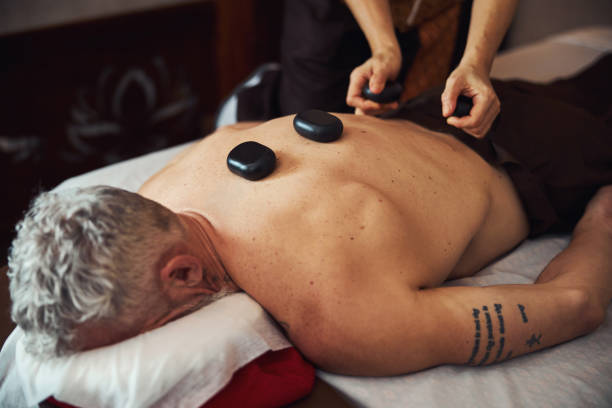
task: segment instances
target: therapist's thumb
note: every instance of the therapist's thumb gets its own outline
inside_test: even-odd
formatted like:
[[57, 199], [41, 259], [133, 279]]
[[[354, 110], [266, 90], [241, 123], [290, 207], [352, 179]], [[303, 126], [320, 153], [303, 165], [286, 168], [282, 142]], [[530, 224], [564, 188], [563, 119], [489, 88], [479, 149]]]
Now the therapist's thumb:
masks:
[[384, 88], [386, 80], [386, 76], [384, 72], [382, 72], [379, 70], [375, 70], [372, 75], [369, 81], [369, 87], [372, 92], [377, 94], [381, 92]]

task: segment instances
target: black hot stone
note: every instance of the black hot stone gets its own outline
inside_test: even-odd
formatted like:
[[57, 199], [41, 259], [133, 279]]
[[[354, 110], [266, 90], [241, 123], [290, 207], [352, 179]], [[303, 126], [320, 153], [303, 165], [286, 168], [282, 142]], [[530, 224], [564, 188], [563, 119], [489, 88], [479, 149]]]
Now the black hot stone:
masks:
[[461, 117], [468, 116], [473, 106], [472, 99], [468, 97], [463, 95], [459, 95], [457, 101], [455, 110], [451, 116]]
[[227, 159], [227, 165], [231, 172], [251, 181], [255, 181], [264, 178], [274, 171], [276, 164], [276, 157], [273, 151], [268, 147], [254, 141], [248, 141], [238, 145], [229, 152]]
[[403, 86], [399, 82], [391, 81], [387, 81], [384, 88], [381, 92], [377, 94], [372, 92], [369, 87], [369, 82], [363, 87], [362, 92], [362, 96], [367, 99], [371, 100], [378, 103], [389, 103], [397, 101], [401, 95], [403, 91]]
[[302, 112], [294, 116], [293, 125], [296, 132], [302, 136], [317, 142], [321, 142], [325, 143], [337, 140], [341, 135], [343, 131], [343, 125], [340, 119], [324, 111], [312, 109]]

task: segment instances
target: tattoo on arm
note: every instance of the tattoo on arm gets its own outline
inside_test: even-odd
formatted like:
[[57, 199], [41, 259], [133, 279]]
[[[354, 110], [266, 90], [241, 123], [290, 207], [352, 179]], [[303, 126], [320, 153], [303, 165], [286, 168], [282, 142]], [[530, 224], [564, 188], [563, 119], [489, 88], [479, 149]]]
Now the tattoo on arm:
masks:
[[[466, 364], [471, 365], [483, 365], [488, 362], [496, 343], [493, 326], [493, 320], [488, 305], [484, 305], [479, 309], [473, 307], [472, 312], [475, 327], [474, 344], [471, 354]], [[498, 346], [495, 357], [491, 362], [493, 363], [503, 361], [509, 359], [513, 353], [511, 349], [504, 357], [505, 337], [506, 331], [502, 304], [494, 303], [494, 310], [497, 318]], [[478, 363], [474, 362], [476, 358], [480, 353], [481, 326], [481, 321], [480, 319], [481, 313], [484, 317], [484, 321], [487, 331], [487, 342], [484, 354]], [[526, 340], [525, 345], [529, 347], [530, 349], [537, 345], [541, 345], [542, 333], [533, 333], [530, 338]], [[517, 304], [518, 309], [523, 323], [525, 324], [529, 322], [526, 312], [526, 307], [521, 304]]]
[[526, 345], [530, 347], [531, 348], [536, 344], [541, 345], [540, 340], [542, 336], [541, 332], [536, 338], [535, 332], [534, 334], [532, 334], [531, 338], [526, 341]]
[[488, 340], [485, 354], [481, 360], [477, 365], [483, 365], [489, 358], [492, 349], [495, 345], [495, 341], [493, 335], [493, 330], [491, 317], [487, 306], [483, 306], [482, 309], [484, 313], [485, 317], [486, 324], [488, 336]]
[[523, 323], [527, 323], [528, 321], [527, 314], [526, 316], [525, 310], [525, 306], [521, 305], [522, 304], [517, 304], [518, 307], [520, 311], [522, 317]]
[[472, 313], [474, 318], [475, 328], [475, 336], [474, 345], [471, 356], [470, 357], [467, 363], [469, 365], [473, 364], [473, 361], [479, 350], [480, 340], [480, 319], [479, 321], [480, 310], [474, 308]]
[[[471, 365], [482, 365], [487, 363], [496, 344], [493, 326], [493, 322], [487, 305], [483, 305], [481, 309], [472, 308], [472, 315], [474, 319], [475, 329], [474, 344], [471, 355], [466, 364]], [[498, 335], [498, 347], [493, 363], [505, 360], [512, 356], [512, 349], [503, 357], [505, 342], [505, 332], [506, 334], [503, 312], [503, 308], [501, 304], [494, 304], [494, 309], [497, 317]], [[475, 359], [479, 352], [481, 334], [480, 330], [481, 324], [480, 316], [482, 311], [487, 330], [487, 343], [483, 356], [480, 361], [476, 364]]]
[[494, 306], [498, 318], [499, 326], [499, 332], [500, 336], [499, 345], [498, 351], [493, 362], [498, 362], [503, 352], [505, 343], [505, 330], [504, 321], [502, 313], [502, 304], [495, 304]]
[[[535, 333], [534, 332], [531, 337], [527, 340], [525, 344], [530, 348], [531, 348], [537, 344], [540, 345], [540, 340], [542, 336], [541, 332], [537, 337]], [[525, 306], [521, 304], [517, 304], [519, 311], [520, 311], [523, 323], [528, 323], [528, 318], [525, 311], [526, 310]]]

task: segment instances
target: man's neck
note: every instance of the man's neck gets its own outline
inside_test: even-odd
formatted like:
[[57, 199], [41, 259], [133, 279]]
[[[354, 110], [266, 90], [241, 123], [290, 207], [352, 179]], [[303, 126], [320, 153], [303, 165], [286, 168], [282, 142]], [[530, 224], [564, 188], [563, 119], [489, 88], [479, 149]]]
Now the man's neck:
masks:
[[219, 255], [214, 246], [211, 236], [214, 230], [209, 221], [201, 215], [195, 212], [189, 211], [177, 213], [180, 220], [187, 232], [188, 240], [188, 244], [194, 253], [205, 261], [206, 269], [206, 278], [210, 287], [219, 290], [223, 289], [231, 291], [236, 291], [240, 289], [233, 281], [231, 277], [228, 273]]

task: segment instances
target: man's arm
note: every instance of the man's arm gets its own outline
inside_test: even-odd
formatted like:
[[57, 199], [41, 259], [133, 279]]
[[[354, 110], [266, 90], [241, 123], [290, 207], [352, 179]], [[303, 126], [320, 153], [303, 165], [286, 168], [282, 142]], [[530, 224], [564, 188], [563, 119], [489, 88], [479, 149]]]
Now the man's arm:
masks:
[[590, 202], [584, 215], [574, 230], [570, 245], [552, 260], [540, 275], [535, 284], [480, 287], [407, 288], [386, 280], [385, 275], [393, 279], [393, 274], [379, 274], [365, 286], [359, 279], [350, 282], [352, 286], [339, 293], [349, 293], [350, 297], [338, 295], [326, 305], [311, 308], [316, 318], [291, 332], [291, 337], [306, 356], [327, 370], [357, 375], [391, 375], [415, 371], [443, 364], [463, 364], [479, 366], [498, 362], [567, 341], [595, 330], [604, 320], [606, 311], [612, 299], [612, 238], [612, 185], [601, 189]]
[[509, 285], [483, 288], [465, 287], [440, 288], [421, 290], [409, 296], [387, 296], [383, 303], [380, 298], [356, 302], [351, 306], [356, 309], [347, 316], [336, 315], [340, 321], [327, 321], [317, 325], [316, 336], [301, 344], [294, 339], [299, 348], [316, 364], [329, 371], [355, 375], [393, 375], [416, 371], [444, 364], [455, 364], [481, 366], [502, 361], [560, 343], [590, 332], [600, 324], [600, 316], [586, 292], [578, 289], [552, 288], [545, 285]]
[[[476, 137], [483, 137], [488, 131], [494, 119], [500, 111], [499, 100], [492, 87], [489, 79], [489, 75], [494, 57], [513, 17], [518, 0], [474, 0], [472, 10], [468, 38], [464, 54], [459, 65], [451, 74], [447, 80], [445, 90], [442, 95], [443, 111], [443, 116], [448, 118], [448, 123], [460, 128]], [[473, 99], [474, 106], [470, 115], [462, 118], [449, 117], [455, 108], [457, 98], [461, 93]]]

